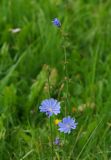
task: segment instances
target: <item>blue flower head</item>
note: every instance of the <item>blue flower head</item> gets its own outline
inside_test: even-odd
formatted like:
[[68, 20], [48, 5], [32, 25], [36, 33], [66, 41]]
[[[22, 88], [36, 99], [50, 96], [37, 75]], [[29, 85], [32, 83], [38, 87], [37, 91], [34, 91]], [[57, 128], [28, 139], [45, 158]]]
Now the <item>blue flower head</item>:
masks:
[[76, 129], [77, 123], [75, 123], [75, 120], [69, 116], [64, 118], [63, 119], [61, 123], [60, 121], [58, 125], [59, 127], [59, 131], [62, 132], [70, 134], [68, 133], [70, 133], [72, 129]]
[[52, 21], [55, 26], [60, 27], [61, 27], [61, 25], [60, 21], [56, 18], [54, 18], [53, 21]]
[[54, 113], [56, 115], [60, 113], [60, 102], [59, 102], [56, 100], [52, 98], [44, 100], [43, 100], [40, 107], [39, 106], [40, 112], [42, 112], [47, 113], [45, 114], [49, 117], [53, 115]]

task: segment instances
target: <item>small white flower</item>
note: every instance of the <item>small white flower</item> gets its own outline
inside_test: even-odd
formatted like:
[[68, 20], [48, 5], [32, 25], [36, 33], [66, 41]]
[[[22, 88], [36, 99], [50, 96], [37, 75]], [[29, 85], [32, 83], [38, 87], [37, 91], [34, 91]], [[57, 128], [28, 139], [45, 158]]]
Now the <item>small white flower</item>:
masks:
[[9, 30], [13, 33], [17, 33], [21, 31], [21, 29], [19, 28], [13, 28], [15, 29], [11, 29]]

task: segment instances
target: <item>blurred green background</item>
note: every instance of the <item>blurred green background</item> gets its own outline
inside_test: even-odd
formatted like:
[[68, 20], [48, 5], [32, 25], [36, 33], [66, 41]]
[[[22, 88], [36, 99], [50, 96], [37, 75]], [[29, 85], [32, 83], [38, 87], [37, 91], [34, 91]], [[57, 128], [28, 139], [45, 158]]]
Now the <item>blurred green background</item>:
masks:
[[[39, 107], [42, 100], [49, 97], [48, 90], [48, 84], [47, 80], [49, 76], [50, 84], [51, 97], [58, 99], [61, 103], [61, 114], [53, 119], [61, 119], [64, 115], [64, 106], [67, 106], [67, 115], [70, 115], [76, 118], [78, 125], [77, 129], [71, 134], [66, 136], [66, 141], [63, 140], [64, 135], [59, 133], [54, 123], [53, 126], [54, 137], [60, 136], [61, 140], [61, 146], [55, 146], [54, 151], [54, 160], [107, 160], [111, 160], [111, 0], [29, 0], [1, 0], [0, 3], [0, 160], [50, 160], [50, 140], [49, 119], [43, 114], [39, 112]], [[52, 20], [56, 17], [60, 20], [62, 25], [61, 30], [52, 24]], [[64, 65], [64, 47], [66, 52], [67, 61], [66, 65], [67, 69], [67, 75], [65, 74]]]

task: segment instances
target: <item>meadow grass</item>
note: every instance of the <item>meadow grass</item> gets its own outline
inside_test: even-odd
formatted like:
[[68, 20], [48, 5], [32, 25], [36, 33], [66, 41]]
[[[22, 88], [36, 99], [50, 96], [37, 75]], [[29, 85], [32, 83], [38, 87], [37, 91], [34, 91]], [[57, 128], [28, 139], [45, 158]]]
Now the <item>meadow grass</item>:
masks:
[[[50, 160], [51, 156], [50, 135], [50, 130], [49, 119], [44, 114], [40, 113], [39, 108], [41, 101], [49, 97], [49, 88], [47, 78], [49, 75], [50, 85], [50, 96], [57, 99], [61, 102], [61, 114], [52, 118], [53, 127], [52, 125], [53, 137], [59, 136], [61, 140], [61, 146], [54, 146], [53, 159], [56, 160], [111, 160], [111, 0], [33, 0], [29, 1], [25, 0], [1, 0], [0, 3], [0, 160]], [[54, 118], [62, 119], [65, 115], [65, 107], [67, 110], [66, 115], [70, 115], [75, 118], [78, 123], [77, 129], [68, 134], [59, 133], [58, 128], [54, 123]], [[61, 36], [60, 30], [52, 24], [52, 19], [56, 17], [60, 19], [64, 36]], [[14, 28], [21, 28], [20, 32], [16, 33], [12, 33]], [[64, 64], [64, 47], [66, 54], [66, 61]], [[64, 68], [65, 63], [67, 68], [67, 74]]]

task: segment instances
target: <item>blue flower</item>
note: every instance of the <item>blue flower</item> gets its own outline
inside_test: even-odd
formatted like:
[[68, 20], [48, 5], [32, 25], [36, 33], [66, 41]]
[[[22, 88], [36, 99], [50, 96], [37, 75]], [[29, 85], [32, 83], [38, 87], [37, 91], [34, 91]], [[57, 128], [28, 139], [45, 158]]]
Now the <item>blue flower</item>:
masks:
[[47, 113], [45, 114], [49, 116], [48, 117], [52, 116], [54, 113], [56, 115], [60, 113], [60, 102], [59, 102], [56, 100], [52, 98], [44, 100], [43, 100], [40, 107], [39, 106], [40, 112], [42, 112]]
[[60, 27], [61, 27], [61, 25], [60, 21], [56, 18], [54, 18], [53, 21], [52, 21], [55, 26]]
[[77, 123], [75, 123], [75, 120], [69, 116], [64, 118], [63, 118], [62, 122], [59, 122], [58, 126], [60, 127], [59, 130], [61, 132], [68, 133], [69, 134], [70, 133], [72, 129], [76, 129]]

